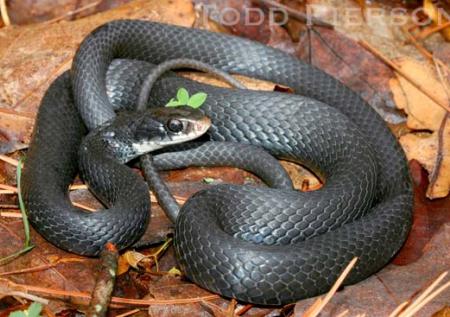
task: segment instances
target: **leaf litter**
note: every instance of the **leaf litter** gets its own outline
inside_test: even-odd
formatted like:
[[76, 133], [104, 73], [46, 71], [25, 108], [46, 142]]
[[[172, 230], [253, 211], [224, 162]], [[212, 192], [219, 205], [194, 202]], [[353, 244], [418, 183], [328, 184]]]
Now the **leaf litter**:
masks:
[[[391, 68], [358, 44], [357, 40], [365, 40], [374, 45], [417, 80], [423, 77], [416, 75], [430, 68], [415, 46], [397, 36], [400, 31], [394, 32], [386, 27], [391, 16], [383, 17], [378, 25], [371, 24], [355, 27], [336, 23], [337, 32], [326, 28], [303, 29], [297, 43], [284, 28], [263, 24], [249, 28], [239, 24], [228, 29], [213, 22], [198, 23], [198, 6], [194, 7], [189, 1], [138, 1], [82, 20], [1, 29], [0, 62], [2, 72], [0, 76], [0, 132], [2, 144], [8, 143], [5, 153], [20, 149], [29, 142], [33, 121], [41, 96], [53, 78], [69, 67], [77, 45], [89, 31], [106, 21], [121, 17], [149, 19], [189, 26], [195, 25], [249, 37], [298, 55], [337, 77], [363, 95], [392, 125], [405, 124], [408, 131], [400, 139], [409, 157], [418, 160], [440, 182], [419, 182], [421, 198], [425, 196], [425, 186], [430, 186], [426, 192], [429, 197], [444, 197], [448, 188], [447, 166], [442, 163], [436, 173], [439, 140], [446, 140], [443, 124], [446, 113], [433, 106], [429, 99], [411, 106], [419, 95], [403, 77], [397, 76]], [[320, 315], [343, 316], [347, 314], [387, 315], [412, 297], [415, 291], [449, 268], [448, 247], [449, 215], [441, 212], [441, 226], [434, 225], [432, 213], [437, 206], [424, 200], [415, 204], [423, 207], [419, 217], [415, 216], [415, 227], [429, 232], [425, 238], [416, 236], [394, 262], [403, 266], [392, 264], [366, 281], [337, 292]], [[159, 306], [153, 306], [159, 301], [148, 300], [146, 306], [153, 302], [149, 312], [157, 316], [234, 314], [241, 311], [246, 316], [272, 315], [282, 311], [236, 304], [219, 298], [176, 276], [165, 274], [177, 266], [171, 248], [159, 260], [159, 272], [130, 271], [118, 279], [115, 292], [162, 299]], [[32, 230], [31, 234], [36, 250], [1, 268], [1, 272], [18, 272], [8, 277], [11, 282], [26, 285], [39, 285], [52, 299], [48, 307], [55, 312], [86, 305], [87, 295], [72, 298], [71, 302], [54, 300], [52, 292], [62, 299], [60, 290], [69, 290], [73, 294], [90, 294], [99, 260], [70, 255], [50, 245]], [[235, 169], [220, 168], [212, 169], [191, 168], [184, 171], [175, 171], [164, 174], [172, 190], [183, 200], [196, 191], [207, 186], [202, 180], [208, 177], [228, 182], [243, 183], [252, 176]], [[1, 217], [0, 223], [2, 254], [21, 246], [22, 236], [21, 221], [16, 218]], [[157, 241], [171, 232], [171, 224], [154, 203], [152, 221], [146, 237]], [[355, 1], [320, 1], [309, 1], [326, 8], [314, 14], [326, 21], [327, 8], [355, 8]], [[446, 59], [445, 51], [439, 49], [443, 44], [435, 34], [446, 28], [436, 24], [430, 40], [424, 34], [427, 29], [421, 31], [416, 38], [427, 39], [427, 46], [437, 48], [440, 57]], [[419, 312], [424, 316], [436, 312], [446, 305], [448, 290]], [[197, 5], [206, 2], [223, 8], [231, 5], [240, 10], [255, 5], [247, 1], [195, 1]], [[317, 308], [321, 302], [310, 298], [290, 308], [295, 316], [300, 316], [310, 307]], [[296, 187], [306, 189], [321, 184], [313, 176], [300, 174]], [[242, 82], [254, 89], [275, 90], [274, 84], [243, 78]], [[196, 301], [212, 300], [211, 304], [166, 305], [170, 303], [180, 303], [192, 296]], [[448, 75], [438, 76], [432, 67], [428, 77], [439, 83]], [[94, 199], [87, 194], [85, 205], [96, 206]], [[85, 196], [86, 190], [82, 188], [74, 191], [75, 197]], [[201, 76], [206, 82], [215, 83], [205, 75], [184, 74], [191, 77]], [[422, 249], [407, 248], [419, 240]], [[75, 261], [54, 262], [55, 258], [71, 258]], [[442, 210], [450, 205], [447, 201], [438, 201]], [[34, 267], [39, 270], [25, 273], [19, 270]], [[146, 258], [159, 248], [142, 252]], [[297, 10], [295, 1], [282, 1]], [[407, 113], [406, 119], [396, 107]], [[425, 228], [421, 219], [429, 219]], [[422, 126], [413, 120], [418, 117]], [[441, 152], [443, 159], [447, 156], [446, 152]], [[421, 167], [416, 164], [414, 168], [421, 171]], [[367, 4], [361, 12], [367, 12]], [[180, 298], [171, 302], [169, 298]], [[115, 301], [113, 305], [125, 303]], [[122, 308], [125, 313], [131, 310]]]

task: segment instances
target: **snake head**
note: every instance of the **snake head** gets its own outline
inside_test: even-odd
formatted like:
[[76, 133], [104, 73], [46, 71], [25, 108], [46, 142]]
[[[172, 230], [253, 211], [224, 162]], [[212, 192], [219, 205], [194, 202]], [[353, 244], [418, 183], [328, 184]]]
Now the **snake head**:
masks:
[[174, 108], [156, 108], [148, 109], [143, 117], [138, 121], [134, 127], [134, 139], [133, 148], [140, 155], [162, 148], [172, 145], [181, 143], [195, 139], [201, 136], [208, 130], [211, 125], [211, 120], [199, 111], [188, 107], [176, 107]]
[[187, 107], [176, 107], [174, 108], [153, 108], [140, 112], [121, 112], [112, 120], [107, 122], [97, 129], [91, 132], [85, 139], [82, 146], [82, 151], [98, 151], [123, 163], [125, 163], [139, 156], [168, 146], [185, 142], [198, 138], [206, 132], [211, 125], [211, 121], [198, 110]]

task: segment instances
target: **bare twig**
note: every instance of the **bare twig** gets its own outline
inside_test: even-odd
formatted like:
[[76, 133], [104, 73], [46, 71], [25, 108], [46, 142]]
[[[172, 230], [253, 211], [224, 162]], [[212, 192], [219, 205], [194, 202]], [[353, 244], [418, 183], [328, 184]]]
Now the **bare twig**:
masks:
[[418, 41], [422, 40], [426, 38], [432, 34], [443, 30], [449, 27], [450, 27], [450, 21], [448, 21], [444, 23], [434, 27], [431, 27], [427, 28], [419, 34], [418, 35], [416, 38]]
[[397, 317], [411, 317], [433, 299], [440, 294], [446, 289], [450, 287], [450, 281], [449, 281], [437, 289], [438, 290], [433, 291], [442, 280], [448, 275], [448, 271], [443, 273], [413, 302], [402, 312]]
[[345, 310], [338, 315], [335, 317], [343, 317], [348, 315], [349, 311], [350, 310]]
[[334, 26], [317, 18], [308, 15], [301, 12], [297, 10], [295, 10], [287, 6], [272, 0], [253, 0], [264, 5], [268, 7], [271, 7], [280, 9], [286, 12], [292, 18], [304, 23], [313, 25], [318, 26], [334, 29]]
[[398, 314], [404, 310], [406, 306], [407, 307], [410, 303], [410, 301], [406, 301], [404, 302], [397, 307], [388, 317], [394, 317], [398, 316]]
[[0, 0], [0, 11], [1, 17], [5, 25], [6, 26], [12, 25], [7, 11], [6, 0]]
[[82, 262], [85, 260], [78, 258], [62, 258], [52, 263], [33, 267], [17, 270], [4, 272], [0, 273], [0, 276], [13, 275], [30, 273], [42, 271], [54, 268], [58, 265], [64, 263]]
[[0, 184], [0, 189], [5, 190], [11, 191], [12, 192], [17, 193], [17, 188], [13, 186], [5, 184]]
[[[450, 113], [446, 112], [442, 120], [438, 132], [438, 146], [437, 153], [433, 170], [430, 176], [430, 185], [427, 194], [429, 196], [433, 196], [432, 192], [434, 188], [439, 177], [444, 159], [443, 150], [444, 152], [444, 142], [445, 144], [444, 136], [448, 121], [450, 117]], [[435, 65], [438, 76], [442, 86], [447, 96], [448, 103], [450, 103], [450, 95], [449, 93], [450, 89], [444, 75], [442, 70], [440, 64], [435, 62]]]
[[406, 73], [398, 66], [396, 64], [386, 57], [379, 51], [366, 42], [361, 40], [359, 43], [368, 50], [370, 51], [377, 57], [393, 69], [400, 75], [409, 81], [409, 82], [423, 93], [438, 105], [450, 113], [450, 109], [449, 105], [445, 104], [440, 100], [431, 92], [426, 89], [414, 78]]
[[95, 212], [97, 209], [87, 206], [87, 205], [76, 202], [72, 202], [73, 206], [86, 210], [86, 211]]
[[[6, 295], [13, 296], [23, 298], [34, 302], [38, 302], [44, 304], [44, 305], [48, 305], [50, 301], [44, 298], [40, 297], [34, 295], [19, 291], [13, 291], [11, 292], [10, 292]], [[2, 295], [4, 295], [3, 293]]]
[[0, 212], [0, 216], [2, 217], [9, 218], [22, 218], [22, 214], [18, 212]]
[[51, 24], [57, 22], [73, 15], [77, 14], [81, 12], [89, 9], [96, 6], [102, 2], [100, 1], [95, 1], [97, 2], [90, 3], [86, 5], [71, 11], [66, 12], [66, 13], [61, 16], [54, 18], [43, 23], [47, 24]]
[[250, 310], [253, 306], [252, 304], [248, 304], [246, 305], [241, 308], [237, 310], [236, 314], [237, 316], [241, 316], [243, 315]]
[[412, 317], [421, 309], [428, 303], [443, 292], [445, 290], [450, 287], [450, 282], [447, 282], [447, 283], [443, 285], [435, 291], [433, 292], [421, 302], [416, 304], [413, 309], [411, 309], [408, 313], [404, 313], [399, 316], [400, 317]]
[[132, 315], [141, 311], [140, 309], [134, 309], [132, 310], [131, 310], [122, 314], [115, 316], [118, 317], [126, 317]]
[[403, 27], [402, 28], [403, 32], [406, 36], [409, 42], [415, 46], [421, 54], [431, 61], [432, 61], [433, 57], [433, 54], [428, 51], [423, 45], [419, 43], [415, 37], [411, 34], [406, 26], [405, 26]]
[[322, 311], [325, 306], [331, 299], [334, 295], [352, 269], [356, 263], [358, 259], [356, 256], [347, 266], [341, 274], [333, 286], [324, 298], [320, 297], [315, 302], [304, 314], [305, 317], [316, 317]]
[[414, 45], [420, 53], [432, 63], [447, 70], [448, 72], [449, 68], [448, 65], [443, 62], [435, 57], [434, 56], [432, 52], [431, 52], [422, 45], [411, 33], [407, 27], [402, 27], [403, 31], [405, 35], [406, 35], [408, 39], [408, 43], [410, 43]]
[[235, 314], [234, 314], [236, 307], [237, 303], [236, 299], [232, 298], [230, 302], [227, 309], [227, 317], [234, 317]]
[[1, 160], [7, 163], [17, 167], [18, 165], [18, 160], [12, 158], [8, 156], [1, 154], [0, 155], [0, 160]]
[[[65, 299], [81, 299], [87, 302], [91, 297], [89, 293], [85, 292], [81, 292], [58, 290], [47, 288], [30, 285], [18, 284], [6, 279], [0, 279], [0, 281], [4, 287], [8, 287], [12, 290], [24, 291], [48, 295], [47, 296], [49, 297]], [[195, 303], [221, 298], [217, 295], [209, 295], [209, 296], [181, 299], [172, 299], [168, 300], [158, 299], [131, 299], [116, 297], [112, 297], [111, 302], [113, 304], [121, 304], [145, 307], [152, 305], [173, 305]]]
[[91, 299], [88, 310], [86, 315], [89, 317], [102, 317], [106, 315], [115, 283], [118, 264], [119, 253], [115, 245], [108, 242], [105, 246], [101, 256], [102, 264], [99, 272], [98, 273], [95, 286], [93, 290]]
[[16, 194], [16, 193], [15, 191], [7, 190], [0, 190], [0, 195], [5, 195]]

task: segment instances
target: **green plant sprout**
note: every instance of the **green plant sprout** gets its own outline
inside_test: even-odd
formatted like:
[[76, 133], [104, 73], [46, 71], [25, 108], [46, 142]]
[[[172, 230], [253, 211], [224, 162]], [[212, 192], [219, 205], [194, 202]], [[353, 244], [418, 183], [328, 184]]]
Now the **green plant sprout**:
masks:
[[178, 89], [176, 98], [172, 98], [166, 105], [166, 107], [188, 106], [195, 109], [199, 108], [206, 101], [207, 95], [206, 93], [202, 92], [197, 93], [191, 96], [190, 96], [188, 91], [184, 88], [180, 88]]
[[19, 205], [21, 211], [24, 228], [25, 238], [24, 245], [22, 249], [12, 254], [0, 259], [0, 266], [8, 263], [12, 261], [21, 255], [29, 251], [35, 247], [31, 243], [30, 232], [30, 228], [23, 200], [21, 190], [21, 175], [23, 163], [23, 159], [20, 159], [17, 167], [16, 178], [18, 195]]
[[9, 316], [10, 317], [40, 317], [40, 315], [42, 308], [42, 304], [35, 302], [33, 302], [28, 308], [27, 310], [21, 311], [15, 311], [10, 313]]

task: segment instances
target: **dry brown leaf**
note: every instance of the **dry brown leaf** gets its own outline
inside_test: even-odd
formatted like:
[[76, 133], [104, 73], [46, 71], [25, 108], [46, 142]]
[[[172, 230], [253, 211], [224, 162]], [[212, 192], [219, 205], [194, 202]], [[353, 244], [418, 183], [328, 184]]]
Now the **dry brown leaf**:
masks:
[[138, 269], [138, 265], [143, 259], [147, 258], [146, 256], [138, 252], [134, 251], [127, 251], [119, 257], [118, 266], [118, 271], [117, 275], [120, 275], [125, 273], [129, 270], [130, 266], [136, 269]]
[[450, 317], [450, 306], [447, 305], [444, 307], [439, 311], [432, 315], [432, 317]]
[[[438, 105], [403, 77], [399, 76], [391, 80], [390, 84], [397, 107], [405, 111], [408, 116], [407, 126], [414, 131], [405, 135], [400, 138], [400, 142], [405, 150], [409, 160], [414, 159], [418, 161], [426, 168], [430, 175], [430, 183], [427, 193], [427, 197], [432, 198], [437, 198], [444, 197], [449, 193], [450, 187], [450, 137], [450, 122], [443, 122], [447, 112]], [[404, 58], [396, 62], [404, 72], [417, 79], [425, 90], [430, 91], [438, 100], [447, 105], [449, 102], [446, 90], [432, 66], [409, 58]]]
[[188, 0], [137, 0], [128, 4], [106, 12], [75, 21], [62, 21], [58, 23], [46, 24], [46, 23], [10, 28], [0, 28], [0, 37], [0, 101], [0, 127], [10, 126], [4, 131], [0, 130], [3, 143], [7, 143], [12, 150], [16, 148], [16, 144], [28, 143], [33, 121], [16, 114], [30, 114], [32, 119], [45, 91], [53, 79], [64, 71], [70, 68], [73, 56], [79, 44], [87, 34], [100, 25], [112, 20], [125, 18], [151, 20], [190, 27], [194, 23], [195, 15], [192, 2]]
[[[439, 9], [432, 0], [424, 0], [424, 4], [423, 5], [424, 11], [433, 21], [436, 26], [442, 25], [443, 24], [449, 21], [445, 16], [442, 11], [439, 10]], [[450, 41], [450, 27], [447, 27], [441, 31], [442, 36], [448, 41]]]

